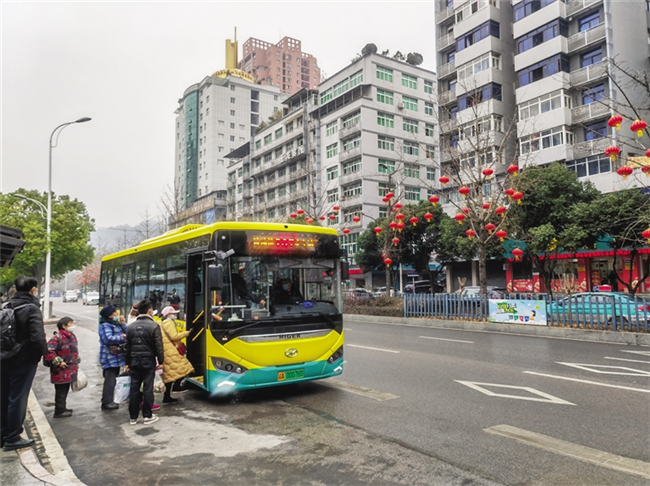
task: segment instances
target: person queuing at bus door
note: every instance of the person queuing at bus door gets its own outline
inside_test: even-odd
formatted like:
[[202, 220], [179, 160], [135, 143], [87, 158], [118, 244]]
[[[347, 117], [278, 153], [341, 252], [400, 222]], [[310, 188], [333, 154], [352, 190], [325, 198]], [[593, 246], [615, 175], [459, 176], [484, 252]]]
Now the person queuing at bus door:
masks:
[[282, 278], [274, 287], [274, 291], [272, 297], [272, 303], [275, 305], [282, 305], [299, 303], [304, 300], [300, 290], [293, 286], [291, 279], [287, 278]]
[[28, 397], [39, 361], [47, 352], [47, 342], [45, 334], [43, 320], [37, 296], [38, 288], [38, 282], [36, 278], [25, 276], [20, 276], [15, 281], [15, 287], [16, 291], [7, 304], [14, 309], [15, 329], [15, 338], [19, 346], [15, 352], [5, 354], [4, 349], [0, 365], [1, 378], [0, 383], [0, 445], [7, 451], [32, 446], [34, 439], [22, 439], [23, 425], [26, 415]]
[[184, 354], [181, 354], [179, 347], [183, 339], [189, 336], [191, 331], [178, 332], [175, 320], [179, 311], [170, 306], [166, 306], [162, 311], [162, 319], [159, 323], [161, 329], [164, 349], [164, 355], [162, 379], [165, 384], [165, 390], [163, 403], [173, 403], [179, 401], [171, 396], [172, 391], [182, 392], [188, 389], [180, 384], [182, 380], [194, 372], [194, 368]]
[[137, 318], [138, 315], [137, 304], [138, 303], [134, 303], [129, 313], [127, 320], [127, 326], [134, 322]]
[[50, 367], [51, 382], [55, 385], [55, 407], [53, 417], [58, 418], [71, 417], [73, 410], [68, 408], [66, 404], [69, 391], [72, 382], [76, 381], [77, 377], [79, 359], [77, 339], [73, 331], [76, 327], [72, 318], [68, 317], [63, 317], [57, 323], [58, 332], [47, 342], [48, 352], [44, 359], [44, 363]]
[[264, 308], [267, 302], [262, 298], [260, 299], [251, 294], [248, 284], [247, 285], [246, 270], [244, 266], [240, 266], [237, 273], [233, 273], [231, 276], [234, 298], [233, 300], [236, 305], [247, 305], [248, 307], [252, 307], [252, 303], [260, 304]]
[[126, 336], [125, 356], [126, 360], [126, 368], [131, 379], [129, 405], [130, 425], [138, 424], [140, 408], [141, 407], [145, 425], [158, 421], [158, 416], [152, 413], [152, 407], [154, 403], [154, 397], [153, 388], [156, 369], [163, 369], [164, 353], [161, 328], [152, 317], [153, 313], [152, 302], [146, 299], [139, 302], [138, 307], [139, 317], [128, 329]]
[[178, 310], [181, 299], [177, 292], [175, 288], [171, 291], [169, 298], [170, 305], [175, 309]]
[[123, 316], [119, 316], [117, 307], [109, 305], [103, 308], [100, 312], [100, 320], [99, 333], [100, 343], [99, 360], [102, 367], [104, 380], [101, 403], [102, 410], [113, 410], [119, 408], [118, 404], [114, 402], [114, 394], [116, 379], [120, 371], [120, 367], [126, 364], [124, 352], [124, 346], [127, 328]]

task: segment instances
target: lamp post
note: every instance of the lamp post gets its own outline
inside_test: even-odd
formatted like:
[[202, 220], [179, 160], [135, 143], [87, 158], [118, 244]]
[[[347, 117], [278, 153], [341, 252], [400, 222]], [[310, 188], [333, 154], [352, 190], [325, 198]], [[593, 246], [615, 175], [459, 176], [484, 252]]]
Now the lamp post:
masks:
[[21, 194], [16, 193], [12, 193], [8, 195], [18, 198], [32, 202], [38, 205], [39, 206], [39, 210], [43, 218], [47, 218], [46, 217], [47, 208], [39, 201], [25, 196]]
[[[44, 319], [50, 319], [50, 309], [49, 305], [50, 299], [51, 260], [51, 224], [52, 202], [52, 150], [58, 143], [58, 136], [65, 127], [72, 124], [88, 122], [92, 119], [86, 116], [75, 121], [62, 124], [56, 127], [51, 134], [49, 141], [49, 159], [48, 182], [47, 226], [47, 237], [48, 251], [46, 256], [45, 279], [44, 302], [44, 310], [43, 308]], [[52, 144], [55, 134], [57, 135], [55, 145]]]

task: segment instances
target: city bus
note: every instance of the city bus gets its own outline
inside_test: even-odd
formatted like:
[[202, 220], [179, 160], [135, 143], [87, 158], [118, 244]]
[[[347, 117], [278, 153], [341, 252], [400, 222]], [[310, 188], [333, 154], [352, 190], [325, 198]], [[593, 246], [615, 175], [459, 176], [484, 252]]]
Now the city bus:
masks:
[[145, 298], [151, 299], [156, 315], [167, 305], [179, 310], [177, 324], [180, 330], [189, 330], [190, 334], [186, 339], [186, 354], [196, 371], [185, 380], [211, 393], [230, 392], [332, 377], [343, 373], [343, 333], [341, 281], [348, 278], [348, 265], [339, 248], [337, 233], [334, 229], [295, 224], [240, 222], [221, 222], [210, 225], [188, 225], [103, 258], [100, 279], [100, 306], [111, 304], [119, 308], [122, 315], [127, 315], [132, 305]]

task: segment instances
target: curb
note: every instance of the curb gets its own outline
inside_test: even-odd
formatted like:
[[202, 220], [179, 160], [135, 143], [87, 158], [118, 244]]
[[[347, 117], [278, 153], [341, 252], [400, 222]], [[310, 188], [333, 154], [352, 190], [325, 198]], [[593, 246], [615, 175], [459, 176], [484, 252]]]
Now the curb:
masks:
[[613, 343], [644, 346], [650, 346], [650, 334], [633, 332], [585, 330], [532, 325], [523, 325], [489, 322], [456, 321], [422, 318], [404, 318], [349, 314], [343, 314], [344, 320], [349, 321], [364, 322], [376, 324], [450, 329], [504, 333], [517, 335], [576, 340], [594, 342]]

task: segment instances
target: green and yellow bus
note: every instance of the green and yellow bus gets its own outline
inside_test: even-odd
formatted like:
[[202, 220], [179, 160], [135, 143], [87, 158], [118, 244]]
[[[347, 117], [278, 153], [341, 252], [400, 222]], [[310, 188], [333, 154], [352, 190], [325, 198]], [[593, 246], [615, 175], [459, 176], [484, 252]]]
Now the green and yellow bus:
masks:
[[134, 303], [149, 297], [157, 312], [170, 305], [178, 309], [178, 328], [190, 330], [190, 336], [186, 339], [187, 355], [196, 372], [187, 380], [211, 393], [236, 391], [325, 378], [341, 374], [343, 370], [343, 342], [341, 280], [347, 278], [347, 261], [341, 258], [337, 233], [333, 229], [292, 224], [239, 222], [220, 222], [210, 225], [189, 225], [142, 242], [138, 246], [103, 257], [100, 281], [100, 306], [112, 304], [126, 316]]

